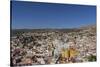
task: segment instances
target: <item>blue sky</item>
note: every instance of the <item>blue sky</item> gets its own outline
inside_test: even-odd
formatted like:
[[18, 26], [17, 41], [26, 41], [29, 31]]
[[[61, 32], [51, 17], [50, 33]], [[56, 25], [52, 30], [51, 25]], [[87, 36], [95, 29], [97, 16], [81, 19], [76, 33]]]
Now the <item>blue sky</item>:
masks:
[[12, 1], [12, 16], [11, 14], [12, 19], [11, 17], [12, 23], [12, 27], [13, 29], [18, 28], [18, 29], [27, 28], [72, 28], [88, 25], [92, 24], [96, 24], [96, 6], [92, 6], [80, 5], [64, 4], [45, 3], [33, 2], [17, 1]]

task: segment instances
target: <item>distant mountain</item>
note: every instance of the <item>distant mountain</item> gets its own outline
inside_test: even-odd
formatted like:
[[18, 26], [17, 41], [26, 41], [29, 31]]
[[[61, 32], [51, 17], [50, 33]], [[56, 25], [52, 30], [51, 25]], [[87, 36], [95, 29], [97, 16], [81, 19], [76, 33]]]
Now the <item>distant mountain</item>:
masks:
[[80, 28], [81, 30], [88, 31], [94, 33], [96, 33], [96, 24], [92, 25], [85, 26]]
[[11, 35], [22, 34], [22, 33], [33, 32], [42, 32], [40, 33], [45, 32], [62, 32], [66, 33], [71, 32], [77, 32], [81, 30], [77, 29], [14, 29], [12, 30], [11, 31]]
[[73, 32], [86, 31], [86, 30], [89, 31], [96, 32], [96, 25], [89, 25], [87, 26], [86, 26], [78, 28], [68, 28], [64, 29], [66, 28], [62, 29], [51, 29], [49, 28], [45, 29], [47, 28], [43, 29], [12, 29], [11, 32], [11, 36], [13, 36], [19, 34], [30, 32], [42, 32], [40, 33], [45, 32], [62, 32], [66, 33]]

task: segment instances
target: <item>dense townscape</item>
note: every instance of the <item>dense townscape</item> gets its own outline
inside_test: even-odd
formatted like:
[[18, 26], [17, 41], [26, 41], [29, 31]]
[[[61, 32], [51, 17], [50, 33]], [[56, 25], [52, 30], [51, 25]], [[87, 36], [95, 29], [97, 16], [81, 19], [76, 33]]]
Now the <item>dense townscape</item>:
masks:
[[96, 61], [96, 26], [94, 25], [95, 26], [91, 26], [80, 28], [82, 30], [78, 31], [74, 32], [75, 31], [68, 32], [54, 31], [47, 31], [37, 32], [39, 31], [35, 32], [34, 31], [30, 32], [25, 32], [20, 34], [18, 33], [17, 35], [11, 36], [11, 65], [13, 66], [30, 65], [35, 65], [39, 64], [37, 65], [46, 64], [57, 64], [74, 63], [83, 62]]

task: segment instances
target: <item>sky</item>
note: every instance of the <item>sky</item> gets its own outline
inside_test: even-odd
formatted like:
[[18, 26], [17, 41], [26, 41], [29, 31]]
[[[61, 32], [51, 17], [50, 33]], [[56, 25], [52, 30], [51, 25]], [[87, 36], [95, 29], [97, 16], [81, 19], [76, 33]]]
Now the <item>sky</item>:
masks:
[[17, 1], [12, 1], [11, 10], [11, 25], [13, 29], [20, 29], [27, 28], [32, 29], [37, 28], [35, 29], [39, 28], [37, 29], [44, 28], [75, 28], [84, 26], [94, 24], [96, 24], [96, 6], [82, 5], [66, 4], [49, 3], [47, 3], [33, 2]]

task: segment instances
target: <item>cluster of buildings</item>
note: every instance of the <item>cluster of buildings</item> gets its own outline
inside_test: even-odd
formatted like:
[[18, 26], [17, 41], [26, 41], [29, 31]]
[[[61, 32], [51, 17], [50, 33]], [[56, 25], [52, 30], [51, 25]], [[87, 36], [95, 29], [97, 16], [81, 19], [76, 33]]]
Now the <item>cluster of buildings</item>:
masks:
[[[18, 35], [11, 37], [11, 65], [13, 66], [28, 65], [32, 65], [49, 64], [55, 64], [70, 63], [87, 62], [89, 61], [89, 58], [87, 57], [95, 56], [96, 58], [96, 32], [92, 32], [88, 30], [83, 30], [79, 32], [71, 32], [67, 33], [61, 32], [57, 31], [59, 32], [52, 31], [48, 32], [32, 32], [24, 33], [20, 35]], [[93, 61], [95, 61], [94, 59]]]

